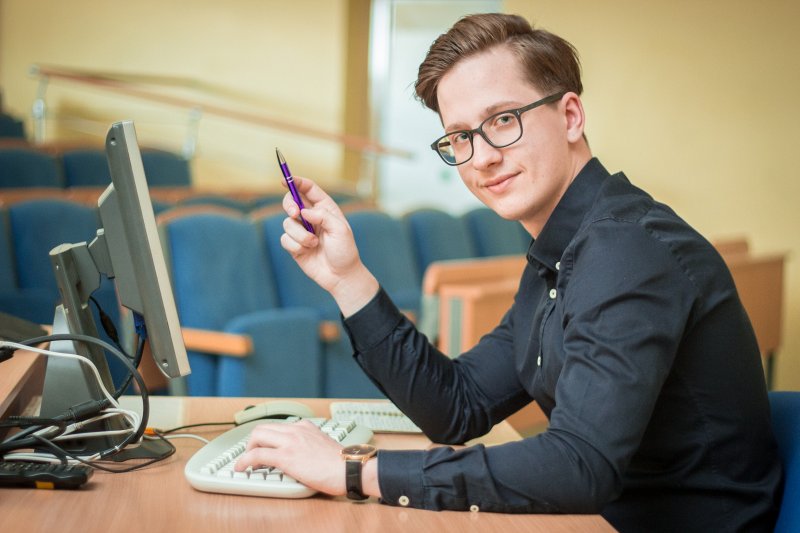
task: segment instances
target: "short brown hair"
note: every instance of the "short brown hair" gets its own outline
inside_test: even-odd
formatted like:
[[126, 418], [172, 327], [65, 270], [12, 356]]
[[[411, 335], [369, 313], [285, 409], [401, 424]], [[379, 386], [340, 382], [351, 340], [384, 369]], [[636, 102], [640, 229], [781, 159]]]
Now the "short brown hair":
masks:
[[418, 98], [430, 109], [439, 112], [437, 92], [440, 79], [460, 60], [496, 46], [505, 45], [518, 56], [529, 81], [544, 95], [565, 91], [582, 94], [581, 69], [577, 51], [569, 42], [545, 30], [535, 29], [523, 16], [494, 13], [465, 16], [455, 23], [452, 28], [435, 40], [419, 68], [415, 89]]

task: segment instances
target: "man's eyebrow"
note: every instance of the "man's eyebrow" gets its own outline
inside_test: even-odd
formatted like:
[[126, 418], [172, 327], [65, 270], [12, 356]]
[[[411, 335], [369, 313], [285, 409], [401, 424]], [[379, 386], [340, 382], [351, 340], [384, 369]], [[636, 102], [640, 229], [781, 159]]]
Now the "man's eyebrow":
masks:
[[[482, 120], [484, 120], [490, 116], [501, 112], [519, 108], [525, 105], [515, 101], [501, 101], [485, 108], [482, 115]], [[449, 124], [443, 129], [447, 132], [472, 129], [471, 125], [461, 122], [457, 122], [455, 123]]]

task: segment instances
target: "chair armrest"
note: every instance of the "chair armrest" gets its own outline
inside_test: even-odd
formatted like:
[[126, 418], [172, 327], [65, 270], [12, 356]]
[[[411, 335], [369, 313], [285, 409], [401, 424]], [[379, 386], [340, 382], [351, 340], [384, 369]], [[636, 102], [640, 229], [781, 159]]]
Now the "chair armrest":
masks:
[[253, 349], [252, 339], [247, 335], [200, 329], [182, 327], [182, 333], [185, 345], [188, 350], [212, 354], [222, 354], [235, 357], [246, 357], [252, 353]]
[[[246, 357], [253, 353], [253, 341], [249, 335], [183, 327], [182, 332], [185, 345], [188, 350], [211, 354], [217, 354], [235, 357]], [[319, 337], [322, 342], [333, 342], [340, 339], [340, 330], [336, 321], [321, 321], [319, 328]]]
[[422, 284], [422, 295], [434, 294], [438, 293], [441, 287], [446, 284], [459, 284], [490, 281], [505, 278], [519, 279], [527, 263], [525, 255], [514, 255], [510, 256], [502, 256], [441, 261], [436, 261], [430, 264], [424, 274]]
[[492, 281], [463, 284], [443, 285], [440, 290], [439, 327], [438, 341], [440, 350], [451, 357], [455, 357], [474, 346], [484, 334], [489, 332], [500, 323], [501, 319], [511, 306], [518, 287], [518, 280], [511, 278]]
[[784, 290], [784, 272], [785, 254], [753, 255], [735, 254], [723, 257], [731, 273], [741, 300], [753, 326], [762, 355], [769, 355], [778, 349], [782, 340], [782, 314]]

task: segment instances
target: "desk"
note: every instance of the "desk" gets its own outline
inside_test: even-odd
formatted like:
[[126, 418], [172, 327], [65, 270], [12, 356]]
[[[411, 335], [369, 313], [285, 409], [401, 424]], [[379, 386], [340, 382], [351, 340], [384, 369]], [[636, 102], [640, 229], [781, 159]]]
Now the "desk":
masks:
[[[15, 414], [21, 414], [34, 396], [40, 394], [43, 383], [45, 360], [31, 352], [18, 351], [11, 360], [4, 362], [0, 368], [0, 418]], [[0, 437], [3, 437], [3, 430], [0, 430]]]
[[[580, 532], [613, 531], [612, 527], [598, 515], [505, 515], [488, 513], [436, 512], [385, 506], [372, 499], [363, 504], [351, 503], [344, 498], [318, 495], [308, 499], [288, 500], [203, 493], [192, 489], [183, 477], [183, 467], [191, 455], [203, 444], [192, 439], [173, 440], [177, 448], [176, 454], [164, 461], [140, 471], [123, 474], [109, 474], [97, 470], [89, 484], [77, 491], [59, 491], [16, 489], [0, 489], [0, 531], [41, 531], [123, 533], [137, 529], [156, 532], [265, 531], [300, 533], [308, 531], [341, 532], [452, 532], [479, 531], [506, 532]], [[151, 406], [155, 416], [174, 415], [185, 423], [231, 420], [233, 412], [262, 399], [242, 398], [168, 398], [155, 398]], [[373, 441], [383, 449], [424, 448], [432, 446], [426, 438], [418, 435], [378, 435]], [[502, 423], [480, 441], [490, 445], [517, 439], [519, 435], [506, 423]], [[328, 399], [303, 400], [320, 416], [328, 416]], [[36, 359], [15, 358], [3, 364], [16, 363], [15, 372], [29, 372]], [[194, 433], [209, 437], [219, 434], [219, 429], [200, 430]], [[11, 390], [0, 388], [0, 398], [9, 397]]]

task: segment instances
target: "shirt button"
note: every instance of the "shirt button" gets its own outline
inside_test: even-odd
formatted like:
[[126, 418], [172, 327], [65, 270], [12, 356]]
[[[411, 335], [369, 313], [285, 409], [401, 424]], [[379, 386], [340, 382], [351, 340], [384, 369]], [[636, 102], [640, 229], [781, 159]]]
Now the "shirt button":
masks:
[[549, 292], [549, 296], [551, 299], [555, 299], [557, 294], [557, 293], [556, 289], [551, 289]]
[[555, 268], [558, 272], [560, 269], [560, 261], [555, 263]]
[[537, 358], [537, 366], [541, 367], [542, 361], [542, 357], [540, 354]]
[[476, 513], [480, 511], [479, 506], [474, 504], [469, 507], [470, 512]]
[[409, 505], [410, 501], [408, 497], [404, 495], [401, 495], [398, 500], [398, 504], [401, 506], [406, 507]]

